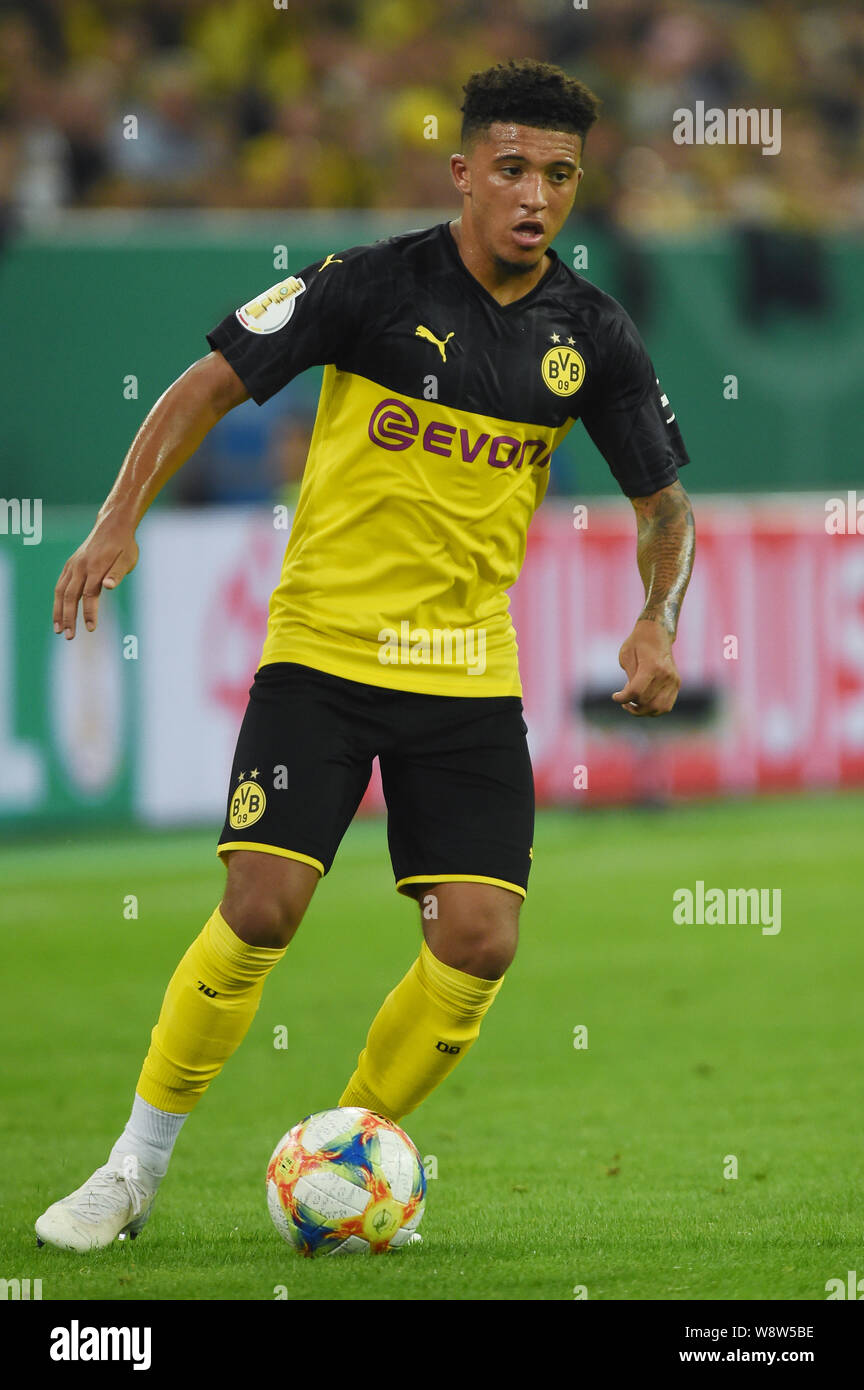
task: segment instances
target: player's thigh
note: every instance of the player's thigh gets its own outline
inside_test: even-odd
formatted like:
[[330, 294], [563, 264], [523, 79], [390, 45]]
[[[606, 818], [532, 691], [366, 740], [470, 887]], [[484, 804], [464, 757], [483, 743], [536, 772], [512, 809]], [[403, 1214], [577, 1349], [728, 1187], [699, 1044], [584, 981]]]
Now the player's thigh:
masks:
[[491, 884], [470, 881], [433, 883], [418, 886], [418, 900], [424, 937], [429, 948], [437, 959], [457, 970], [485, 979], [498, 979], [504, 974], [516, 954], [519, 934], [519, 915], [523, 900], [520, 894]]
[[[411, 703], [400, 715], [400, 743], [380, 756], [383, 788], [388, 809], [388, 839], [398, 892], [418, 898], [430, 949], [450, 953], [445, 962], [489, 978], [501, 975], [515, 952], [520, 904], [525, 897], [533, 852], [534, 786], [521, 703], [516, 697]], [[434, 886], [434, 899], [428, 900], [429, 886]]]
[[226, 817], [217, 848], [229, 871], [223, 913], [235, 933], [251, 944], [274, 946], [287, 944], [301, 920], [319, 878], [329, 871], [339, 844], [359, 805], [371, 775], [372, 755], [364, 722], [363, 691], [351, 683], [294, 663], [272, 663], [257, 671], [236, 745], [227, 800]]
[[304, 916], [321, 876], [318, 869], [307, 863], [263, 851], [232, 850], [223, 855], [227, 870], [226, 883], [220, 910], [226, 922], [241, 939], [252, 945], [277, 948], [289, 944]]

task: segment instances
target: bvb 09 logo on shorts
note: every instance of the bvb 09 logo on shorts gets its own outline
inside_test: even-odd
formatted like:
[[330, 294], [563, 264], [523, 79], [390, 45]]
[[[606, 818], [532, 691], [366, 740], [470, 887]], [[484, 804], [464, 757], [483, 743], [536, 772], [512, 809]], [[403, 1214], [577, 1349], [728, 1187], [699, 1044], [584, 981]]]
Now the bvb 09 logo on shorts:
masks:
[[559, 396], [568, 396], [576, 392], [583, 383], [585, 372], [585, 363], [580, 354], [569, 346], [557, 346], [547, 351], [542, 360], [541, 369], [544, 382], [553, 393]]
[[231, 795], [229, 818], [229, 824], [234, 829], [246, 828], [258, 821], [263, 814], [266, 807], [266, 798], [263, 788], [254, 781], [247, 780], [240, 783]]

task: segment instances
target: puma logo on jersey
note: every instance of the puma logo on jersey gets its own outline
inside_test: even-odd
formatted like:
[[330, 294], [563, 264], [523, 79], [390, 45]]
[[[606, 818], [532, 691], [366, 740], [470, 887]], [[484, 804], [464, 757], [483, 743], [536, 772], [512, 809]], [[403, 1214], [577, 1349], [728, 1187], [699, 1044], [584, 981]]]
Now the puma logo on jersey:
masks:
[[328, 253], [327, 257], [318, 270], [319, 273], [332, 264], [339, 263], [343, 263], [341, 258], [335, 258], [333, 253]]
[[437, 338], [429, 329], [422, 325], [418, 325], [415, 331], [415, 336], [425, 339], [437, 346], [441, 354], [442, 360], [446, 364], [446, 345], [455, 334], [452, 330], [443, 341]]

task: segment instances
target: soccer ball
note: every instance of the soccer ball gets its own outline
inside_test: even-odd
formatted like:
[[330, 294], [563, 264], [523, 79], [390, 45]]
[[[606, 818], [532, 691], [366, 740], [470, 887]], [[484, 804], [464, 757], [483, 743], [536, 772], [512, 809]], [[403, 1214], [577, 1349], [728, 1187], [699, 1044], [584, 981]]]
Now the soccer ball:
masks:
[[301, 1254], [380, 1253], [406, 1245], [421, 1222], [425, 1202], [426, 1176], [418, 1151], [409, 1137], [395, 1122], [360, 1107], [343, 1107], [314, 1113], [297, 1124], [281, 1138], [270, 1159], [266, 1179], [268, 1207], [278, 1233]]

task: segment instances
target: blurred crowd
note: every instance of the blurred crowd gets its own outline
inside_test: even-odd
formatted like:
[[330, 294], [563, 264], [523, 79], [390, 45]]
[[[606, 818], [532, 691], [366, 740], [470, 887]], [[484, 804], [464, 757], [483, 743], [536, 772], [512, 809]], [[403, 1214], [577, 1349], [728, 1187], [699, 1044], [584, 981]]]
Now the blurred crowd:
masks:
[[[0, 203], [12, 225], [48, 218], [67, 207], [440, 208], [454, 203], [446, 157], [457, 148], [462, 85], [471, 71], [514, 56], [550, 59], [588, 83], [604, 101], [602, 119], [589, 137], [581, 209], [626, 232], [692, 232], [709, 225], [748, 223], [803, 233], [864, 228], [864, 6], [851, 0], [709, 0], [590, 0], [580, 9], [570, 0], [102, 0], [4, 0], [0, 7]], [[675, 144], [672, 112], [699, 103], [718, 108], [781, 109], [782, 153], [764, 156], [757, 146]]]

